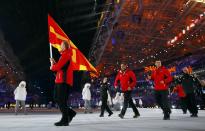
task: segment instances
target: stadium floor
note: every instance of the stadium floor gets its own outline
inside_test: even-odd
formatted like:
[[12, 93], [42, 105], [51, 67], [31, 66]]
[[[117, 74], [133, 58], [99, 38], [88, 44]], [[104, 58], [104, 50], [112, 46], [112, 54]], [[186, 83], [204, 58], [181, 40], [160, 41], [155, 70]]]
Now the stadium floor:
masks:
[[28, 113], [28, 115], [19, 114], [17, 116], [12, 113], [0, 113], [0, 131], [58, 131], [205, 131], [205, 111], [200, 109], [198, 118], [191, 118], [189, 113], [184, 115], [181, 110], [177, 109], [172, 109], [171, 120], [162, 120], [163, 115], [161, 109], [148, 109], [140, 108], [139, 111], [141, 115], [140, 117], [136, 119], [132, 118], [133, 114], [132, 109], [128, 109], [124, 119], [120, 119], [118, 116], [119, 112], [114, 112], [113, 116], [110, 117], [109, 118], [105, 112], [105, 117], [101, 118], [99, 117], [99, 113], [86, 114], [80, 113], [76, 115], [76, 116], [70, 124], [70, 126], [56, 127], [52, 124], [60, 119], [60, 113]]

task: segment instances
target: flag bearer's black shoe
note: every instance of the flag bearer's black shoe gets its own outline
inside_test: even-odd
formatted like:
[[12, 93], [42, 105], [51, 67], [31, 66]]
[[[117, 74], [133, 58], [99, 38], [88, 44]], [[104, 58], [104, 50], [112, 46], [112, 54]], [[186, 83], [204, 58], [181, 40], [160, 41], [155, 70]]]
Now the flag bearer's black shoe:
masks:
[[141, 115], [139, 114], [137, 114], [133, 116], [133, 118], [137, 118]]
[[61, 121], [59, 122], [54, 123], [55, 126], [69, 126], [69, 124], [70, 123]]
[[77, 114], [74, 110], [70, 109], [68, 111], [69, 116], [69, 120], [68, 120], [69, 122], [69, 124], [76, 115]]

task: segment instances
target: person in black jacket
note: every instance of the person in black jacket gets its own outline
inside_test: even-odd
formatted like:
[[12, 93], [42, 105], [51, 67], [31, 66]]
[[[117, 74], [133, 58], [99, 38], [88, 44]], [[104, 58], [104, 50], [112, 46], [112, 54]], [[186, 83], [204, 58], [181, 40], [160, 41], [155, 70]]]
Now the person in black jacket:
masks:
[[186, 95], [186, 101], [187, 107], [190, 113], [191, 113], [191, 117], [198, 117], [198, 110], [197, 106], [196, 97], [195, 98], [197, 88], [200, 86], [200, 83], [196, 77], [190, 74], [188, 69], [189, 68], [185, 67], [182, 69], [183, 73], [181, 77], [177, 78], [178, 83], [181, 84], [182, 84], [182, 86]]
[[107, 81], [109, 80], [107, 79], [109, 78], [105, 77], [104, 76], [102, 84], [100, 86], [100, 91], [102, 104], [101, 107], [101, 112], [100, 117], [104, 117], [104, 112], [105, 110], [110, 114], [107, 116], [111, 116], [113, 113], [110, 109], [107, 104], [108, 96], [108, 91], [109, 85]]

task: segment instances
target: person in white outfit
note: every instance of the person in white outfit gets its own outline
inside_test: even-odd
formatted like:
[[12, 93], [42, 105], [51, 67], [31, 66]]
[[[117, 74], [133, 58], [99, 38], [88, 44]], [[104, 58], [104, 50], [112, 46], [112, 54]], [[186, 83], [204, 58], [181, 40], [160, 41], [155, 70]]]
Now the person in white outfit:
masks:
[[91, 93], [90, 89], [91, 85], [90, 83], [85, 83], [84, 87], [82, 91], [82, 99], [83, 99], [85, 103], [84, 104], [85, 109], [85, 113], [90, 112], [88, 113], [92, 113], [91, 108]]
[[17, 116], [19, 107], [20, 104], [22, 108], [23, 108], [25, 116], [27, 114], [26, 111], [25, 103], [27, 94], [26, 87], [25, 89], [26, 85], [26, 82], [25, 81], [21, 81], [18, 87], [14, 90], [15, 100], [16, 100], [15, 113]]
[[108, 104], [111, 108], [113, 104], [113, 102], [111, 96], [109, 92], [110, 91], [107, 91], [108, 97]]
[[124, 93], [120, 93], [120, 108], [122, 109], [124, 102]]
[[120, 94], [121, 93], [117, 92], [115, 98], [113, 100], [114, 108], [116, 111], [120, 111]]
[[143, 107], [143, 103], [141, 99], [139, 99], [139, 105], [141, 109]]

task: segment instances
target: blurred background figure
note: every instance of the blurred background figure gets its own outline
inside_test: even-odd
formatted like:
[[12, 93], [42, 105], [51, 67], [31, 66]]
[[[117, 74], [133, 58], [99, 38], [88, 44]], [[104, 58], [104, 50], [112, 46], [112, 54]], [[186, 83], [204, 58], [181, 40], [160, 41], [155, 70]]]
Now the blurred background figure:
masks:
[[141, 99], [139, 99], [139, 104], [140, 108], [143, 108], [143, 103]]
[[26, 87], [25, 89], [26, 85], [26, 82], [25, 81], [21, 81], [18, 87], [14, 90], [15, 100], [16, 100], [15, 113], [17, 116], [19, 107], [20, 106], [23, 108], [25, 116], [27, 114], [26, 111], [25, 103], [27, 94]]
[[184, 67], [182, 70], [183, 73], [181, 77], [177, 78], [177, 83], [182, 85], [183, 88], [186, 95], [185, 100], [186, 98], [186, 104], [188, 109], [191, 114], [190, 117], [198, 117], [198, 109], [197, 107], [196, 94], [197, 96], [196, 92], [198, 88], [201, 88], [201, 85], [199, 81], [196, 76], [193, 76], [189, 71], [187, 67]]
[[121, 110], [124, 103], [124, 93], [120, 93], [120, 106]]
[[48, 105], [47, 106], [48, 109], [52, 109], [52, 103], [53, 105], [52, 101], [49, 101]]
[[90, 90], [91, 84], [87, 82], [87, 84], [86, 82], [82, 91], [82, 98], [84, 101], [84, 105], [85, 109], [84, 113], [88, 113], [86, 112], [92, 113], [91, 108], [91, 91]]
[[120, 92], [117, 92], [116, 95], [113, 100], [114, 108], [114, 110], [119, 111], [120, 111], [121, 108], [119, 107], [121, 106], [120, 101]]
[[[113, 105], [113, 101], [109, 90], [107, 92], [108, 96], [108, 100], [107, 103], [108, 101], [108, 106], [111, 108]], [[110, 86], [109, 82], [108, 85]]]

